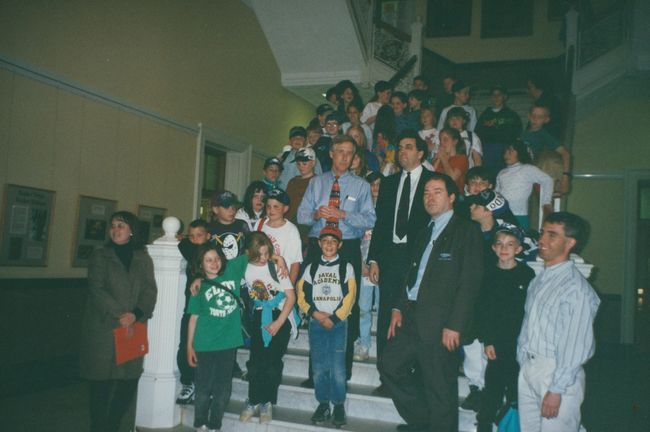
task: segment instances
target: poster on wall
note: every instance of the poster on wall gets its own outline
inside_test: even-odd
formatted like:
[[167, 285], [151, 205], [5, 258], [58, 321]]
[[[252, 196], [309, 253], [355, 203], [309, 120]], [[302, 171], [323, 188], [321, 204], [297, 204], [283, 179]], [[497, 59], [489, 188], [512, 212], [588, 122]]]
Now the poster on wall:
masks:
[[36, 188], [7, 184], [6, 188], [2, 216], [2, 237], [0, 255], [0, 265], [7, 266], [46, 266], [49, 235], [54, 205], [55, 192]]
[[156, 239], [163, 236], [162, 222], [165, 217], [166, 212], [166, 208], [161, 208], [142, 205], [139, 205], [137, 214], [140, 225], [140, 233], [146, 244], [151, 244]]
[[73, 248], [72, 266], [77, 267], [87, 267], [92, 253], [95, 249], [100, 247], [108, 241], [108, 235], [110, 223], [110, 216], [116, 211], [117, 201], [87, 196], [80, 196]]

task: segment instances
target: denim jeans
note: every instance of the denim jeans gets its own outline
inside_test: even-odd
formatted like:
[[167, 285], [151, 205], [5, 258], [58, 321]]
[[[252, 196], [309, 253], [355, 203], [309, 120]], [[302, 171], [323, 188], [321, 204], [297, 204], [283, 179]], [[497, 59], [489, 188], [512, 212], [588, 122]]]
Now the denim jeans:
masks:
[[231, 396], [233, 364], [235, 360], [236, 348], [217, 351], [196, 352], [198, 364], [195, 373], [195, 412], [194, 427], [205, 425], [210, 429], [220, 429], [224, 413]]
[[361, 285], [359, 293], [360, 323], [360, 327], [359, 344], [369, 350], [371, 343], [372, 311], [373, 305], [379, 306], [379, 290], [378, 286], [372, 284], [367, 277], [362, 277], [361, 281]]
[[320, 403], [329, 402], [340, 404], [346, 400], [346, 369], [345, 360], [347, 337], [347, 320], [335, 324], [333, 328], [329, 330], [325, 328], [316, 320], [312, 319], [309, 324], [309, 335], [311, 359], [313, 369], [315, 394], [316, 398]]

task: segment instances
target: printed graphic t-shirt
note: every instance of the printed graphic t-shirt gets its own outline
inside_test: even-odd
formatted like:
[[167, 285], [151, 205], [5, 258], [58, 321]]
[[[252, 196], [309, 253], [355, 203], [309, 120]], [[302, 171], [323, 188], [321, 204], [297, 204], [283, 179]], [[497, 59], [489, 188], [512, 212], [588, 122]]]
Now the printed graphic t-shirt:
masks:
[[278, 276], [279, 282], [275, 281], [270, 273], [268, 265], [261, 266], [249, 264], [245, 273], [245, 278], [250, 300], [262, 300], [264, 301], [271, 300], [280, 292], [294, 289], [288, 277], [282, 278]]
[[[241, 329], [241, 314], [237, 300], [224, 289], [213, 286], [205, 279], [201, 284], [200, 293], [190, 298], [188, 309], [189, 314], [198, 315], [193, 343], [194, 350], [199, 352], [223, 350], [238, 347], [243, 344]], [[240, 296], [240, 283], [244, 275], [248, 262], [248, 255], [242, 255], [227, 262], [226, 269], [223, 274], [211, 280], [226, 287], [236, 295]]]

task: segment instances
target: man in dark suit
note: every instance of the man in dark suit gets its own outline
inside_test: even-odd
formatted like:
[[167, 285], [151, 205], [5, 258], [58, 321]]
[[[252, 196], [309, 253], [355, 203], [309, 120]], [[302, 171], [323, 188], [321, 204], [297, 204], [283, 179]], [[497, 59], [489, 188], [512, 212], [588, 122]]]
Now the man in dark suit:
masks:
[[397, 426], [400, 431], [423, 431], [428, 430], [449, 432], [458, 430], [458, 385], [457, 380], [459, 361], [458, 349], [463, 335], [470, 325], [475, 301], [479, 291], [483, 269], [483, 248], [480, 230], [476, 224], [454, 214], [453, 204], [459, 192], [453, 180], [445, 174], [432, 173], [424, 188], [424, 206], [432, 222], [418, 236], [411, 258], [406, 283], [401, 286], [399, 299], [395, 302], [388, 333], [389, 340], [379, 360], [379, 369], [382, 381], [391, 395], [398, 411], [408, 424]]
[[430, 217], [425, 211], [422, 198], [425, 184], [432, 173], [421, 165], [426, 153], [426, 144], [414, 130], [405, 130], [398, 140], [398, 156], [402, 171], [388, 177], [382, 181], [375, 209], [377, 218], [368, 252], [369, 276], [372, 283], [379, 284], [380, 289], [377, 334], [377, 352], [379, 357], [386, 343], [388, 328], [390, 323], [391, 309], [398, 291], [403, 285], [409, 262], [409, 252], [412, 248], [418, 232], [425, 227]]

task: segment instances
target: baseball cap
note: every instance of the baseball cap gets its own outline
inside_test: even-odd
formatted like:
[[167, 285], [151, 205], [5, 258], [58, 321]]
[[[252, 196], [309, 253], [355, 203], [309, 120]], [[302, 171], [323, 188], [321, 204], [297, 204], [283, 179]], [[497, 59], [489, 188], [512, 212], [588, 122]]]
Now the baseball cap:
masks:
[[341, 112], [335, 111], [327, 115], [326, 119], [326, 123], [331, 121], [335, 121], [339, 123], [339, 125], [342, 124], [345, 120], [344, 116]]
[[229, 191], [225, 190], [221, 190], [214, 193], [211, 198], [211, 207], [221, 207], [228, 208], [228, 207], [240, 205], [240, 203], [237, 198], [235, 194]]
[[305, 147], [298, 150], [295, 157], [295, 161], [298, 162], [312, 161], [316, 159], [316, 155], [314, 150], [313, 149], [309, 147]]
[[467, 85], [464, 81], [459, 81], [461, 80], [457, 81], [452, 85], [452, 93], [458, 92], [459, 91], [465, 88], [469, 88], [471, 86]]
[[328, 104], [322, 104], [317, 107], [316, 112], [317, 115], [322, 115], [328, 112], [332, 112], [333, 110], [333, 108]]
[[280, 189], [274, 189], [266, 193], [264, 200], [265, 202], [270, 199], [272, 199], [276, 200], [284, 205], [289, 205], [290, 203], [290, 199], [288, 195], [284, 190]]
[[283, 168], [282, 163], [279, 158], [275, 157], [270, 157], [265, 160], [264, 164], [263, 169], [267, 169], [269, 166], [273, 165], [277, 165], [280, 169], [281, 171]]
[[328, 225], [321, 229], [320, 233], [319, 234], [319, 239], [321, 239], [326, 236], [330, 236], [334, 237], [340, 241], [342, 241], [342, 234], [339, 228], [331, 226]]
[[477, 194], [466, 197], [467, 202], [470, 204], [474, 204], [482, 206], [492, 212], [493, 216], [497, 217], [509, 210], [509, 206], [507, 200], [499, 193], [491, 189], [486, 189]]
[[497, 227], [495, 234], [500, 233], [505, 233], [509, 234], [513, 236], [518, 240], [521, 245], [523, 245], [525, 235], [524, 231], [520, 228], [512, 224], [507, 223], [503, 223]]
[[301, 126], [295, 126], [290, 129], [289, 135], [289, 139], [297, 136], [301, 136], [306, 138], [307, 134], [305, 128]]

